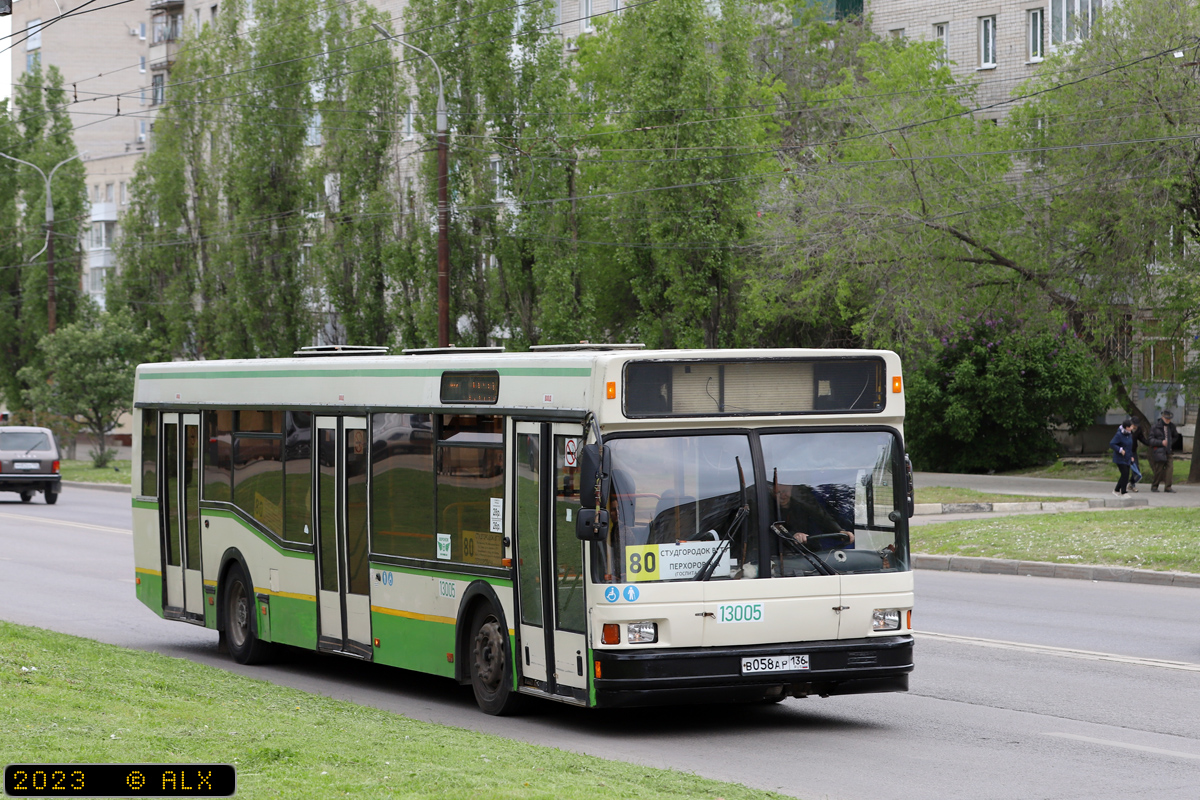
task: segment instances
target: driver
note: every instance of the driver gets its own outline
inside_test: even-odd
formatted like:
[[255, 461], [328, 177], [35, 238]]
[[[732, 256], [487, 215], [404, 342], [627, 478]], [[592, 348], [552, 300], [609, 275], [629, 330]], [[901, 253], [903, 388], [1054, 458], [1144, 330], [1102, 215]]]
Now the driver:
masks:
[[852, 544], [854, 540], [854, 532], [843, 530], [840, 523], [827, 511], [810, 486], [804, 484], [792, 485], [776, 482], [774, 486], [775, 499], [779, 517], [798, 543], [805, 545], [810, 535], [833, 533], [840, 533], [847, 537], [847, 544]]

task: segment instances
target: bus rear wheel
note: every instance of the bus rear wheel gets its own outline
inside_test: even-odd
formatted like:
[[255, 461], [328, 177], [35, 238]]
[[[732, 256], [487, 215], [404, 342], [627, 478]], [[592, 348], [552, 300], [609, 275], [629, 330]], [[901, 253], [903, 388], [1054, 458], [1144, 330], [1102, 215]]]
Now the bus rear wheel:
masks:
[[473, 690], [478, 706], [487, 714], [501, 716], [516, 713], [522, 704], [523, 699], [515, 690], [507, 631], [503, 627], [498, 616], [490, 606], [481, 606], [472, 616], [470, 645], [470, 673]]
[[230, 655], [239, 664], [253, 664], [265, 662], [271, 655], [271, 645], [259, 639], [257, 633], [256, 605], [252, 585], [242, 565], [234, 563], [226, 576], [224, 596], [225, 620], [225, 632]]

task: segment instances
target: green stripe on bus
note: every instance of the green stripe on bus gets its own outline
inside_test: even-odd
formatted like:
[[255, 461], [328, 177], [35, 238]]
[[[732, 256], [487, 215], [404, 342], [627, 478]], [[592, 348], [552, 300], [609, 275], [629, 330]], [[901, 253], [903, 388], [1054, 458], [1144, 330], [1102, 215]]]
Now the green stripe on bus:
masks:
[[477, 575], [400, 566], [382, 563], [370, 562], [369, 567], [373, 569], [378, 569], [398, 573], [445, 579], [452, 579], [467, 582], [478, 580], [484, 580], [494, 586], [506, 587], [511, 588], [513, 584], [512, 579]]
[[158, 505], [157, 501], [145, 501], [136, 499], [132, 499], [132, 507], [136, 509], [153, 510], [158, 510]]
[[380, 642], [374, 653], [374, 661], [382, 664], [454, 678], [455, 667], [449, 657], [455, 652], [455, 626], [442, 623], [408, 618], [373, 611], [371, 615], [372, 636]]
[[163, 616], [162, 587], [162, 576], [148, 572], [135, 571], [135, 586], [137, 599], [152, 610], [159, 616]]
[[270, 537], [248, 524], [233, 512], [221, 509], [201, 508], [201, 516], [218, 517], [233, 519], [246, 530], [252, 533], [271, 547], [278, 553], [286, 557], [303, 559], [313, 561], [315, 556], [310, 552], [300, 552], [283, 548], [280, 544]]
[[[148, 372], [138, 376], [143, 380], [242, 379], [286, 378], [367, 377], [440, 377], [445, 370], [439, 369], [366, 368], [356, 369], [332, 369], [249, 370], [245, 371], [221, 370], [190, 372]], [[501, 376], [528, 377], [590, 377], [592, 372], [590, 367], [572, 368], [533, 368], [515, 368], [500, 368], [496, 370]]]

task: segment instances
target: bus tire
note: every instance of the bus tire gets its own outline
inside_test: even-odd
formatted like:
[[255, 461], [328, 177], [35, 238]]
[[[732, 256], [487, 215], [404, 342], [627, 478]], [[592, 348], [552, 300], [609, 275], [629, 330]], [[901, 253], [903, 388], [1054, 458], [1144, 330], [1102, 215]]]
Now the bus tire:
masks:
[[507, 632], [503, 627], [499, 617], [490, 605], [482, 604], [473, 612], [468, 643], [471, 683], [478, 706], [487, 714], [498, 716], [510, 715], [518, 711], [523, 699], [514, 688], [513, 668]]
[[223, 595], [226, 640], [231, 657], [238, 663], [247, 665], [261, 663], [269, 659], [272, 649], [270, 644], [258, 639], [256, 607], [253, 586], [241, 564], [234, 562], [226, 575]]

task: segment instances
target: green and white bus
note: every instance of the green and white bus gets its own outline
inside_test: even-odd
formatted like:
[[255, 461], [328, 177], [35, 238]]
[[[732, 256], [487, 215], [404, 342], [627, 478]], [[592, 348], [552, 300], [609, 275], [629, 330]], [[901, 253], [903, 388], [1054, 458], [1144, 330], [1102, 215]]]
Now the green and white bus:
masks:
[[899, 358], [892, 352], [853, 350], [642, 350], [639, 345], [545, 346], [521, 353], [492, 348], [427, 349], [393, 356], [377, 348], [308, 348], [293, 358], [143, 364], [136, 370], [133, 517], [137, 597], [160, 616], [214, 629], [237, 662], [260, 663], [287, 645], [444, 676], [471, 685], [482, 710], [510, 714], [529, 695], [595, 708], [672, 702], [773, 701], [788, 697], [906, 690], [913, 665], [913, 587], [908, 540], [913, 491], [903, 445], [904, 398]]

